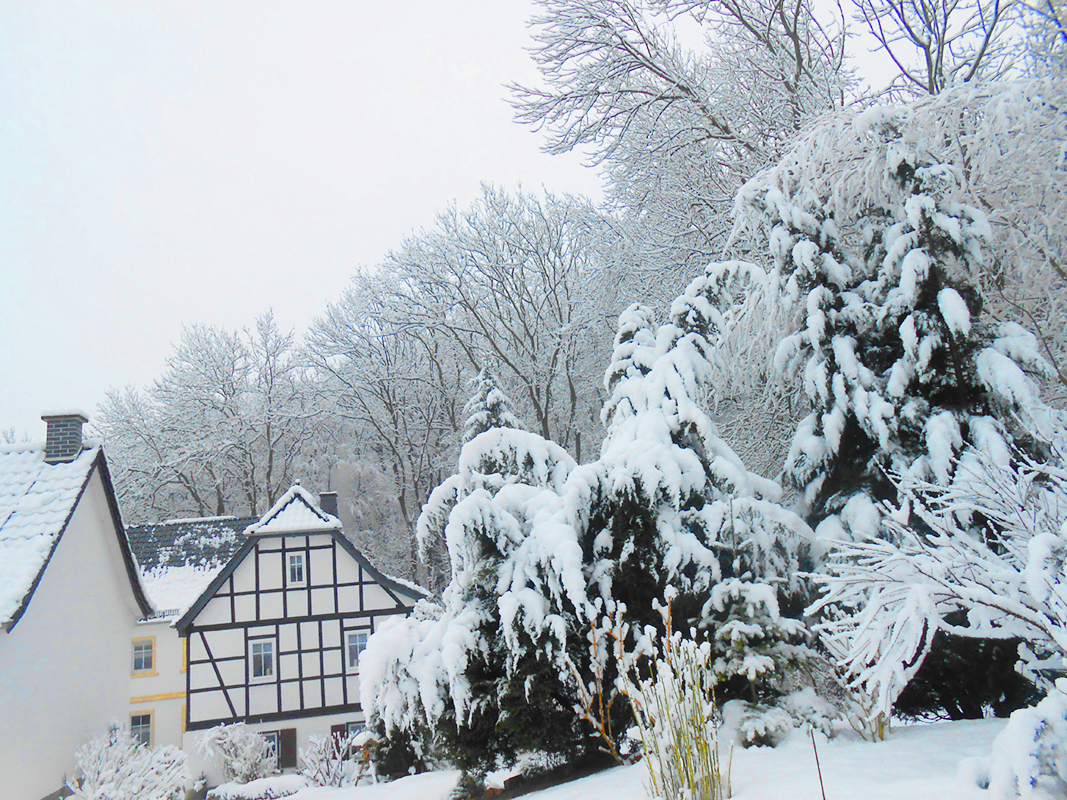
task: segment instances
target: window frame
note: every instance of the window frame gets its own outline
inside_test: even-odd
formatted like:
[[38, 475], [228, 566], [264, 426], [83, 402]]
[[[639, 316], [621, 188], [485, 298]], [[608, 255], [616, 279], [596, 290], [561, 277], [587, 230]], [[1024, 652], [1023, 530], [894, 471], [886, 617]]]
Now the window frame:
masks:
[[[286, 565], [287, 585], [292, 586], [305, 586], [307, 583], [307, 560], [303, 551], [294, 552], [290, 551], [287, 554]], [[294, 566], [298, 566], [300, 575], [299, 579], [294, 579], [293, 574]]]
[[[249, 662], [249, 680], [255, 683], [272, 682], [276, 680], [278, 671], [277, 654], [277, 643], [275, 638], [271, 636], [252, 639], [249, 640], [249, 650], [248, 654]], [[257, 675], [256, 670], [257, 647], [261, 647], [265, 645], [269, 646], [270, 671]], [[262, 649], [258, 655], [262, 660], [263, 654]]]
[[[358, 669], [359, 662], [361, 654], [366, 648], [367, 643], [371, 634], [371, 628], [355, 628], [344, 631], [345, 640], [344, 641], [345, 647], [344, 654], [346, 671]], [[355, 661], [352, 660], [352, 647], [351, 640], [358, 636], [363, 636], [364, 638], [362, 647], [357, 650]]]
[[273, 762], [275, 771], [279, 770], [279, 759], [281, 732], [280, 730], [261, 731], [260, 733], [267, 741], [273, 745]]
[[[154, 709], [143, 709], [129, 713], [128, 727], [131, 737], [135, 738], [141, 746], [152, 747], [154, 743]], [[148, 730], [148, 742], [146, 743], [134, 732], [135, 728], [133, 720], [136, 718], [142, 718], [144, 717], [148, 718], [147, 726]], [[143, 729], [144, 724], [136, 726]]]
[[[157, 675], [158, 671], [157, 667], [158, 661], [155, 636], [149, 636], [147, 637], [137, 637], [132, 639], [131, 660], [131, 677], [144, 677]], [[139, 669], [136, 667], [138, 655], [138, 645], [148, 642], [148, 647], [150, 662], [149, 666], [145, 667], [143, 666]]]

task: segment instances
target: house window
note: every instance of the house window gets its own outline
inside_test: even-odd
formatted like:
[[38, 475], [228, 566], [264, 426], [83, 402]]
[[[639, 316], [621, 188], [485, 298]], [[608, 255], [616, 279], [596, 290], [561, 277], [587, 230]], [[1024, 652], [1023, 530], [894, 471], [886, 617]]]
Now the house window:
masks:
[[291, 584], [301, 584], [305, 582], [304, 553], [291, 553], [288, 557], [288, 582]]
[[278, 765], [279, 741], [279, 731], [269, 731], [262, 734], [271, 749], [271, 757], [276, 769]]
[[264, 678], [274, 676], [274, 640], [260, 640], [251, 643], [252, 675], [253, 678]]
[[155, 637], [138, 639], [133, 640], [133, 652], [132, 671], [134, 676], [156, 674], [154, 653]]
[[296, 728], [261, 733], [273, 747], [276, 768], [280, 770], [297, 767]]
[[140, 744], [147, 747], [151, 746], [152, 742], [152, 716], [151, 712], [143, 713], [131, 714], [130, 719], [130, 731], [132, 738]]
[[347, 663], [349, 668], [353, 669], [358, 666], [359, 656], [366, 648], [369, 632], [365, 630], [349, 631], [346, 634], [346, 643]]

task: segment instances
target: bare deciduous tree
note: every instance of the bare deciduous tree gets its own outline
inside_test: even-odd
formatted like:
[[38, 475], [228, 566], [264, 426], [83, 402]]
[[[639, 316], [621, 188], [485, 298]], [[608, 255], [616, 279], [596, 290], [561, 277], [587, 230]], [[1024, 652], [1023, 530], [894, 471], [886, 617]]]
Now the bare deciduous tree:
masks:
[[520, 192], [514, 195], [486, 186], [481, 197], [466, 212], [453, 208], [438, 216], [436, 227], [406, 240], [401, 248], [390, 254], [382, 268], [396, 276], [390, 306], [393, 323], [416, 336], [427, 337], [423, 347], [451, 346], [472, 375], [484, 366], [492, 366], [520, 417], [547, 439], [552, 439], [578, 457], [600, 441], [599, 353], [607, 346], [615, 315], [615, 286], [599, 265], [594, 247], [602, 221], [586, 204], [569, 198], [538, 197]]
[[282, 333], [269, 313], [257, 319], [255, 329], [236, 332], [199, 324], [185, 328], [164, 373], [146, 392], [132, 387], [110, 392], [99, 410], [98, 426], [106, 441], [125, 517], [130, 521], [147, 521], [167, 516], [243, 513], [253, 515], [265, 512], [296, 478], [306, 474], [315, 434], [321, 429], [324, 416], [298, 359], [292, 333]]
[[[813, 14], [809, 0], [721, 0], [541, 0], [542, 15], [535, 20], [533, 56], [544, 78], [543, 87], [512, 86], [517, 121], [545, 130], [545, 151], [556, 153], [583, 148], [606, 172], [610, 202], [623, 214], [623, 235], [650, 284], [669, 282], [659, 293], [665, 301], [677, 293], [694, 271], [720, 255], [729, 231], [729, 215], [735, 192], [753, 173], [775, 161], [806, 122], [841, 104], [848, 81], [843, 69], [844, 41], [841, 23], [825, 25]], [[683, 45], [680, 33], [698, 25], [705, 45], [696, 51]]]
[[1019, 4], [1014, 0], [854, 0], [858, 20], [864, 24], [896, 65], [907, 86], [922, 93], [937, 94], [949, 86], [968, 82], [978, 77], [989, 80], [1004, 77], [1013, 65], [1014, 52], [1008, 41], [1010, 18]]

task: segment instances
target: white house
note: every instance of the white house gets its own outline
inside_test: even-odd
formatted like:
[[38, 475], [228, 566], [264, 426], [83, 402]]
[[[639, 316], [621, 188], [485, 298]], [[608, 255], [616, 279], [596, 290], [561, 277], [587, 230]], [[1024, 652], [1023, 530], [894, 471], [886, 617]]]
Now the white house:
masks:
[[122, 525], [107, 465], [99, 444], [82, 440], [83, 413], [46, 414], [47, 443], [0, 446], [0, 779], [5, 800], [38, 800], [61, 787], [66, 777], [73, 777], [75, 750], [114, 719], [124, 719], [129, 705], [129, 636], [137, 621], [152, 612], [143, 592]]
[[[212, 782], [222, 779], [218, 771], [195, 756], [195, 737], [202, 731], [223, 723], [243, 722], [274, 740], [280, 768], [296, 767], [297, 747], [304, 746], [310, 733], [325, 734], [361, 726], [364, 720], [359, 695], [358, 662], [367, 638], [385, 618], [406, 613], [426, 594], [419, 588], [379, 573], [343, 534], [341, 523], [300, 486], [294, 486], [257, 522], [240, 534], [240, 546], [173, 626], [185, 645], [177, 649], [167, 636], [169, 618], [145, 619], [134, 636], [158, 654], [150, 669], [143, 661], [133, 663], [145, 669], [144, 678], [133, 677], [130, 684], [147, 690], [131, 689], [131, 722], [141, 722], [150, 711], [153, 743], [173, 743], [173, 721], [164, 722], [161, 710], [184, 705], [183, 749], [190, 755], [194, 772], [205, 771]], [[170, 584], [165, 571], [147, 574], [148, 587]]]

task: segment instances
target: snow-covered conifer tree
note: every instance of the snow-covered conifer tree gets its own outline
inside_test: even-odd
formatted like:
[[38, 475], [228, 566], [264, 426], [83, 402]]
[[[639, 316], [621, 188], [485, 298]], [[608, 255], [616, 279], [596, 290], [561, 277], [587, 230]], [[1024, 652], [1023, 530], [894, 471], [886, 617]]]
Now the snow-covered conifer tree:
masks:
[[508, 397], [499, 387], [495, 377], [489, 369], [483, 367], [470, 382], [474, 392], [463, 409], [468, 415], [465, 423], [462, 442], [467, 443], [476, 436], [492, 428], [510, 428], [525, 431], [526, 427], [522, 422], [511, 410], [511, 403]]
[[[416, 523], [416, 534], [420, 561], [426, 566], [427, 580], [423, 583], [434, 592], [442, 592], [450, 578], [451, 568], [444, 534], [449, 515], [458, 500], [457, 491], [461, 476], [453, 475], [433, 490]], [[474, 391], [464, 407], [467, 418], [464, 425], [461, 443], [465, 444], [483, 433], [496, 428], [504, 428], [525, 431], [526, 427], [520, 418], [512, 412], [510, 399], [498, 386], [496, 379], [490, 370], [483, 368], [468, 383]], [[483, 470], [493, 471], [493, 466], [485, 464]]]
[[[509, 642], [537, 641], [557, 659], [561, 674], [573, 676], [578, 711], [599, 733], [614, 753], [613, 734], [629, 721], [627, 704], [611, 702], [621, 688], [619, 671], [632, 668], [637, 658], [652, 652], [652, 636], [663, 631], [663, 620], [656, 606], [667, 596], [673, 598], [672, 611], [679, 631], [696, 626], [724, 652], [737, 644], [715, 635], [741, 601], [769, 595], [767, 620], [779, 618], [778, 595], [799, 589], [796, 576], [810, 530], [800, 519], [775, 503], [780, 487], [749, 472], [717, 434], [715, 427], [701, 406], [723, 318], [717, 307], [727, 275], [752, 266], [732, 262], [707, 268], [672, 305], [669, 321], [653, 332], [650, 312], [636, 305], [622, 313], [612, 361], [606, 372], [605, 387], [611, 394], [603, 415], [608, 430], [599, 461], [572, 470], [556, 507], [543, 507], [528, 538], [516, 549], [508, 587], [501, 600]], [[755, 680], [787, 666], [775, 636], [790, 626], [766, 626], [766, 636], [753, 635], [743, 659], [762, 667], [748, 671]], [[730, 578], [738, 583], [738, 593], [713, 600], [713, 587]]]
[[[742, 226], [759, 220], [767, 232], [780, 293], [797, 308], [795, 331], [778, 347], [777, 364], [801, 379], [813, 410], [799, 427], [787, 460], [785, 476], [801, 494], [802, 507], [823, 541], [853, 541], [894, 536], [894, 527], [882, 525], [888, 505], [900, 503], [894, 480], [905, 479], [952, 487], [961, 464], [980, 455], [1008, 465], [1018, 452], [1040, 460], [1053, 433], [1052, 413], [1041, 403], [1028, 373], [1048, 373], [1034, 337], [1014, 323], [996, 324], [982, 318], [983, 300], [975, 281], [991, 232], [982, 211], [960, 202], [966, 176], [956, 165], [938, 162], [901, 131], [902, 110], [875, 109], [847, 122], [839, 121], [812, 134], [781, 165], [751, 181], [739, 197]], [[842, 176], [837, 184], [811, 176], [829, 161]], [[908, 678], [915, 674], [937, 626], [927, 631], [918, 659], [908, 662]], [[841, 199], [855, 190], [866, 195], [863, 204]], [[835, 651], [848, 651], [852, 643], [843, 641]], [[895, 681], [893, 691], [899, 692], [905, 682]]]
[[535, 675], [535, 659], [513, 658], [502, 633], [498, 586], [510, 558], [529, 533], [532, 511], [545, 493], [555, 496], [575, 463], [563, 449], [533, 433], [511, 427], [491, 427], [464, 444], [456, 474], [433, 491], [417, 525], [420, 542], [444, 541], [452, 573], [440, 606], [421, 603], [414, 614], [373, 636], [361, 663], [362, 688], [370, 717], [387, 738], [414, 737], [420, 754], [440, 747], [460, 766], [477, 776], [498, 756], [513, 755], [519, 748], [567, 749], [580, 737], [569, 704], [560, 701], [560, 687], [553, 674]]
[[[812, 194], [799, 175], [807, 166], [791, 159], [751, 182], [742, 193], [743, 215], [757, 208], [767, 226], [777, 279], [798, 309], [796, 329], [778, 348], [778, 365], [801, 378], [814, 411], [800, 424], [787, 460], [785, 476], [801, 493], [804, 510], [828, 538], [877, 535], [881, 514], [877, 504], [896, 497], [889, 475], [902, 474], [949, 483], [957, 456], [967, 447], [1000, 448], [1015, 444], [1033, 452], [1048, 420], [1025, 370], [1047, 371], [1033, 338], [1017, 325], [994, 325], [981, 318], [982, 298], [973, 281], [990, 233], [983, 213], [957, 201], [964, 176], [954, 165], [932, 162], [903, 139], [890, 111], [859, 118], [847, 133], [870, 142], [864, 158], [868, 179], [877, 166], [884, 192], [880, 203], [868, 205], [856, 218], [840, 219], [830, 213], [830, 198]], [[852, 240], [843, 243], [842, 228]]]

